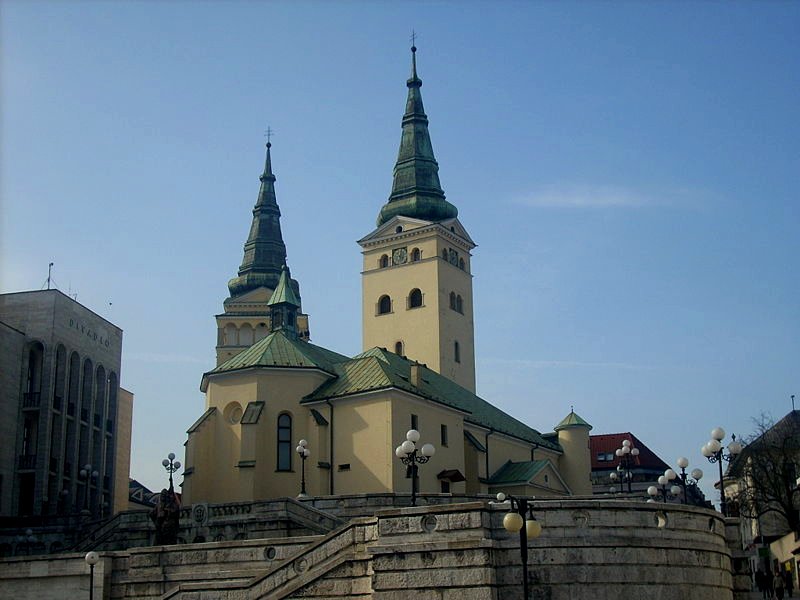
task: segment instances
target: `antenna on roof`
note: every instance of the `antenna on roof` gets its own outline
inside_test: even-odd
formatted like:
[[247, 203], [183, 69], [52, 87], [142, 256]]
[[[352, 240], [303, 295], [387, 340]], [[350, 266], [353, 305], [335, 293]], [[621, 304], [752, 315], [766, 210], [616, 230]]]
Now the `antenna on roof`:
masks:
[[791, 396], [792, 408], [793, 412], [795, 409], [795, 395], [793, 394]]
[[46, 289], [49, 290], [51, 289], [51, 281], [55, 286], [55, 282], [52, 279], [52, 267], [54, 266], [54, 262], [49, 262], [48, 267], [48, 274], [47, 278], [45, 282], [40, 289], [44, 288], [46, 284]]

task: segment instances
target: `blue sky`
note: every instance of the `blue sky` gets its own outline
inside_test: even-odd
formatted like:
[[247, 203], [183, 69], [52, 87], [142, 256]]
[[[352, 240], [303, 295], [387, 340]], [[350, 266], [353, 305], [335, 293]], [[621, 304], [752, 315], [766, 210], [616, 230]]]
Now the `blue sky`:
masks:
[[52, 260], [57, 285], [124, 329], [122, 385], [135, 393], [132, 475], [156, 490], [166, 484], [159, 460], [171, 450], [181, 455], [186, 430], [204, 409], [199, 377], [214, 365], [215, 321], [241, 259], [263, 163], [263, 130], [273, 127], [273, 163], [289, 264], [299, 282], [314, 342], [350, 355], [361, 351], [359, 238], [370, 232], [389, 193], [409, 70], [409, 34], [415, 28], [422, 90], [443, 188], [478, 245], [473, 257], [478, 393], [542, 431], [549, 431], [573, 406], [600, 433], [632, 431], [671, 464], [679, 454], [712, 473], [698, 452], [714, 425], [745, 434], [762, 410], [778, 418], [791, 409], [789, 394], [799, 394], [800, 189], [800, 3], [273, 2], [53, 2], [6, 0], [0, 3], [2, 114], [0, 281], [2, 292], [41, 288]]

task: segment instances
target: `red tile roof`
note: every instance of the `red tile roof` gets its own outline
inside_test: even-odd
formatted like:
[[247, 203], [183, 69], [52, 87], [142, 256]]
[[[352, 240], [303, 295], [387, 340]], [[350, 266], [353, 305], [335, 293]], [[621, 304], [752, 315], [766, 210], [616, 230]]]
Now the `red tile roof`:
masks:
[[[620, 459], [615, 455], [615, 451], [622, 446], [622, 442], [626, 439], [631, 441], [633, 447], [638, 448], [640, 452], [638, 456], [634, 458], [634, 465], [639, 468], [664, 471], [670, 466], [648, 448], [645, 444], [630, 432], [595, 435], [590, 436], [591, 470], [610, 470], [618, 465]], [[611, 455], [611, 460], [603, 461], [598, 460], [599, 454]]]

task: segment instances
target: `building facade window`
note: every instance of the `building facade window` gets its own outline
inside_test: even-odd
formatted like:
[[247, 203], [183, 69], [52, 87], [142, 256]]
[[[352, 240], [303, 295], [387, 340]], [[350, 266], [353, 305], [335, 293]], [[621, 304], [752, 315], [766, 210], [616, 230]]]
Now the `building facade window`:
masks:
[[449, 297], [449, 303], [450, 309], [455, 310], [456, 310], [456, 296], [455, 292], [450, 292]]
[[458, 265], [461, 270], [465, 270], [465, 262], [463, 258], [460, 258], [459, 261]]
[[408, 299], [408, 308], [417, 308], [423, 306], [423, 295], [421, 291], [417, 287], [410, 292]]
[[440, 480], [441, 488], [441, 493], [450, 493], [451, 490], [450, 485], [450, 481], [444, 480]]
[[446, 261], [448, 260], [448, 253], [447, 249], [443, 249], [442, 252], [442, 259]]
[[385, 268], [389, 266], [389, 259], [388, 255], [385, 254], [380, 257], [379, 262], [379, 268]]
[[379, 315], [383, 314], [387, 314], [391, 312], [391, 300], [388, 295], [384, 295], [379, 298], [378, 303], [377, 311]]
[[421, 253], [419, 249], [418, 248], [414, 248], [411, 253], [411, 260], [412, 262], [416, 262], [420, 261], [421, 257]]
[[395, 353], [400, 356], [404, 355], [403, 354], [403, 344], [400, 340], [395, 343]]
[[291, 471], [292, 439], [292, 417], [288, 414], [284, 413], [278, 417], [277, 430], [277, 471]]
[[461, 362], [460, 349], [460, 345], [458, 341], [454, 341], [454, 360], [457, 364]]
[[411, 414], [411, 429], [418, 430], [418, 415], [414, 414]]
[[441, 424], [440, 429], [440, 438], [441, 446], [446, 447], [448, 446], [448, 429], [446, 424]]
[[463, 300], [461, 296], [457, 294], [455, 304], [455, 310], [460, 313], [463, 314], [464, 310], [463, 309]]

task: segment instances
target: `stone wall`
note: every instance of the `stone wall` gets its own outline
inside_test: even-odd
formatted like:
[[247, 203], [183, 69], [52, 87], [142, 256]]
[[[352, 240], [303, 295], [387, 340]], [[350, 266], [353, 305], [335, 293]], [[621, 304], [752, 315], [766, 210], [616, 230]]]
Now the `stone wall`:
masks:
[[[416, 600], [522, 600], [519, 537], [506, 532], [501, 523], [509, 504], [474, 502], [383, 510], [373, 517], [356, 519], [324, 536], [196, 544], [103, 553], [106, 575], [100, 585], [107, 598], [137, 598], [178, 600], [269, 598], [384, 600], [412, 598]], [[534, 511], [543, 528], [541, 537], [529, 543], [529, 578], [532, 600], [617, 600], [621, 598], [667, 600], [734, 600], [734, 579], [723, 517], [711, 510], [673, 505], [573, 499], [534, 502]], [[0, 597], [18, 597], [21, 573], [50, 573], [51, 581], [58, 582], [61, 571], [79, 573], [83, 555], [71, 555], [72, 571], [50, 567], [49, 558], [16, 562], [16, 568], [8, 569], [8, 561], [0, 561]], [[50, 589], [46, 579], [39, 580], [39, 590]]]

